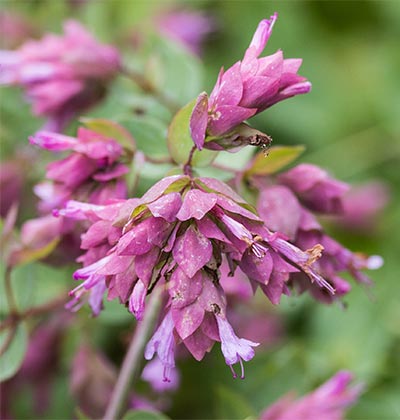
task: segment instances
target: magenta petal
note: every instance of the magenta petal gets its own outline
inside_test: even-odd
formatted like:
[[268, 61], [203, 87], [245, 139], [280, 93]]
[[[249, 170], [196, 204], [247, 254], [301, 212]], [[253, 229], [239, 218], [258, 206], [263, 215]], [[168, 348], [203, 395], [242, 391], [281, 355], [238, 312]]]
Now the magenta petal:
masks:
[[115, 275], [115, 279], [114, 286], [116, 293], [122, 303], [126, 303], [131, 295], [133, 286], [137, 280], [134, 269], [134, 264], [130, 264], [124, 272]]
[[220, 196], [218, 196], [217, 202], [219, 206], [221, 206], [223, 209], [228, 211], [232, 213], [235, 213], [246, 218], [254, 221], [261, 222], [261, 219], [254, 213], [250, 211], [238, 204], [234, 201], [228, 198]]
[[258, 57], [262, 52], [272, 33], [273, 27], [277, 19], [278, 15], [276, 12], [268, 19], [263, 19], [259, 24], [254, 34], [248, 49], [245, 54], [245, 59], [248, 59], [250, 57]]
[[113, 275], [125, 272], [133, 261], [131, 257], [121, 256], [117, 255], [116, 253], [112, 253], [107, 257], [107, 261], [105, 265], [100, 268], [98, 272], [104, 275]]
[[138, 280], [134, 287], [131, 295], [129, 299], [129, 312], [133, 313], [138, 321], [142, 320], [144, 311], [146, 294], [147, 294], [147, 288], [144, 283], [140, 280]]
[[219, 136], [228, 132], [247, 119], [254, 115], [257, 111], [257, 109], [251, 109], [235, 105], [220, 105], [216, 110], [213, 117], [210, 118], [209, 125], [209, 131], [211, 135], [215, 136]]
[[182, 308], [196, 301], [200, 294], [202, 290], [203, 286], [203, 277], [201, 273], [196, 273], [193, 278], [189, 278], [178, 266], [171, 276], [170, 280], [168, 284], [168, 291], [171, 298], [171, 308]]
[[104, 221], [100, 220], [89, 227], [89, 228], [85, 233], [81, 235], [81, 249], [89, 249], [99, 245], [107, 239], [109, 231], [111, 226], [109, 221]]
[[199, 303], [201, 304], [205, 311], [213, 313], [217, 310], [221, 315], [225, 315], [226, 301], [225, 294], [221, 286], [215, 284], [208, 276], [204, 275], [203, 287], [201, 295], [199, 297]]
[[147, 205], [148, 208], [154, 217], [160, 217], [164, 219], [169, 222], [172, 222], [176, 220], [176, 216], [181, 206], [182, 202], [180, 194], [176, 192], [172, 192], [174, 193], [167, 194]]
[[194, 333], [201, 324], [203, 320], [204, 316], [204, 311], [198, 303], [196, 302], [182, 308], [173, 308], [171, 309], [173, 320], [174, 320], [175, 328], [182, 340], [186, 339], [189, 336]]
[[203, 184], [214, 193], [218, 193], [218, 195], [224, 195], [239, 203], [245, 203], [245, 200], [239, 195], [229, 186], [224, 182], [214, 178], [202, 177], [195, 180], [199, 182], [199, 187], [204, 188]]
[[293, 193], [287, 188], [283, 186], [275, 185], [261, 190], [258, 200], [257, 207], [260, 216], [264, 221], [267, 227], [274, 232], [278, 231], [286, 235], [289, 239], [294, 240], [300, 223], [302, 212], [301, 206]]
[[206, 193], [199, 190], [195, 189], [187, 192], [184, 198], [183, 203], [176, 217], [181, 221], [185, 221], [193, 218], [198, 220], [202, 218], [213, 208], [217, 201], [216, 194]]
[[218, 108], [225, 105], [234, 106], [238, 105], [241, 99], [243, 91], [242, 79], [240, 69], [240, 62], [237, 62], [225, 72], [223, 73], [220, 86], [215, 100], [216, 100], [218, 104]]
[[255, 76], [244, 82], [243, 98], [239, 105], [251, 108], [257, 108], [262, 107], [266, 100], [277, 93], [280, 85], [280, 81], [279, 77]]
[[166, 232], [166, 228], [170, 227], [163, 219], [151, 217], [136, 225], [133, 228], [122, 236], [119, 241], [117, 247], [117, 253], [120, 255], [141, 255], [146, 253], [155, 245], [162, 245]]
[[197, 329], [194, 333], [187, 337], [184, 341], [186, 347], [192, 355], [197, 361], [201, 361], [204, 357], [205, 353], [210, 351], [215, 341], [211, 339], [202, 332], [201, 329]]
[[211, 259], [212, 251], [212, 243], [192, 225], [191, 225], [185, 233], [180, 237], [178, 239], [173, 250], [173, 255], [174, 259], [185, 273], [191, 278]]
[[241, 270], [246, 273], [246, 274], [250, 279], [255, 280], [265, 285], [268, 284], [273, 267], [273, 262], [271, 257], [268, 252], [261, 258], [256, 257], [249, 249], [243, 255], [240, 265]]
[[200, 220], [196, 222], [196, 224], [200, 232], [206, 237], [210, 239], [216, 239], [224, 243], [230, 244], [231, 242], [229, 240], [212, 220], [207, 217], [205, 217]]
[[197, 148], [200, 150], [203, 148], [205, 139], [208, 119], [208, 98], [207, 94], [203, 91], [198, 97], [190, 118], [190, 132], [193, 140]]
[[162, 195], [167, 188], [173, 183], [181, 179], [186, 178], [186, 176], [182, 175], [173, 175], [175, 176], [170, 176], [162, 179], [154, 185], [144, 194], [140, 200], [141, 203], [145, 204], [149, 203], [153, 201]]
[[148, 285], [151, 279], [153, 271], [155, 267], [159, 257], [159, 248], [153, 247], [150, 251], [145, 254], [135, 256], [135, 272], [138, 277], [144, 284]]

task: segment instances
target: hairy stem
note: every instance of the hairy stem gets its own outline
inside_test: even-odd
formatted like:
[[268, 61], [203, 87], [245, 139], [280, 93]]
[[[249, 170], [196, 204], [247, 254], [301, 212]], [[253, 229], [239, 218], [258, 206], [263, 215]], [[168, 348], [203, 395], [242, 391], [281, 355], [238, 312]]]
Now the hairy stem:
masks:
[[105, 413], [103, 420], [115, 420], [121, 418], [120, 415], [126, 401], [129, 389], [134, 377], [138, 372], [144, 346], [148, 338], [160, 305], [160, 298], [161, 288], [156, 288], [151, 295], [148, 305], [145, 311], [143, 320], [137, 323], [136, 329], [132, 337], [129, 347], [122, 364], [116, 385]]

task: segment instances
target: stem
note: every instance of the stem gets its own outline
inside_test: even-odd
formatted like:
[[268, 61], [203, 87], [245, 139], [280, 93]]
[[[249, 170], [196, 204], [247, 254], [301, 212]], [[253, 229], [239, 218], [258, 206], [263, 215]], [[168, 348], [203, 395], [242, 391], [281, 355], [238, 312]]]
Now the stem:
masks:
[[138, 371], [143, 349], [148, 338], [150, 331], [159, 308], [161, 288], [156, 288], [152, 294], [145, 312], [143, 320], [137, 323], [137, 326], [132, 338], [127, 352], [122, 364], [115, 388], [114, 387], [113, 393], [105, 414], [103, 420], [115, 420], [120, 418], [119, 415], [125, 403], [131, 382]]
[[189, 156], [187, 161], [183, 167], [183, 171], [185, 175], [192, 176], [192, 161], [194, 153], [196, 150], [197, 149], [194, 145], [190, 151]]
[[148, 93], [155, 97], [157, 100], [174, 114], [181, 108], [177, 103], [167, 96], [161, 91], [154, 86], [146, 77], [134, 70], [123, 67], [121, 70], [122, 74], [126, 76], [134, 82], [143, 92]]
[[12, 325], [12, 326], [8, 333], [7, 337], [0, 350], [0, 358], [6, 352], [13, 340], [17, 330], [17, 326], [16, 325]]
[[19, 312], [18, 311], [15, 297], [12, 288], [11, 279], [12, 267], [8, 265], [6, 268], [5, 275], [5, 290], [10, 313], [12, 315], [13, 315]]
[[0, 332], [1, 332], [10, 327], [14, 326], [18, 323], [30, 317], [39, 316], [58, 308], [62, 306], [66, 303], [66, 294], [63, 295], [53, 300], [42, 305], [38, 305], [38, 306], [30, 308], [25, 311], [20, 313], [16, 312], [10, 314], [0, 325]]

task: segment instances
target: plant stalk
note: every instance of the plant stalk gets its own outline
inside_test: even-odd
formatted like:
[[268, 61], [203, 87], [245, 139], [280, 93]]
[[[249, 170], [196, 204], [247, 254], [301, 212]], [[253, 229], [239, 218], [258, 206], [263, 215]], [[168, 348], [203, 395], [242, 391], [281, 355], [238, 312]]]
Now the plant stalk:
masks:
[[143, 320], [137, 323], [136, 329], [132, 337], [129, 347], [122, 364], [118, 378], [105, 414], [102, 420], [116, 420], [121, 418], [120, 415], [126, 401], [129, 389], [134, 377], [138, 373], [138, 369], [140, 365], [140, 360], [142, 356], [144, 347], [148, 338], [160, 305], [160, 300], [161, 288], [156, 288], [151, 295], [149, 302], [144, 314]]

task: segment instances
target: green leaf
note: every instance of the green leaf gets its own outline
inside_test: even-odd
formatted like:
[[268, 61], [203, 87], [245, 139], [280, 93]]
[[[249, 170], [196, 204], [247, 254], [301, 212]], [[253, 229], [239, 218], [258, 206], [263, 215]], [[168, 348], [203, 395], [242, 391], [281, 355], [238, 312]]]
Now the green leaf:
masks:
[[117, 141], [125, 148], [134, 152], [135, 148], [135, 141], [129, 131], [122, 126], [113, 121], [105, 119], [93, 118], [81, 118], [80, 120], [87, 128], [105, 136], [112, 138]]
[[168, 151], [166, 143], [166, 139], [167, 127], [160, 120], [150, 116], [145, 116], [141, 117], [129, 117], [129, 120], [122, 120], [121, 122], [134, 137], [138, 148], [140, 150], [146, 155], [150, 157], [163, 157], [168, 156]]
[[163, 414], [158, 412], [149, 411], [141, 410], [129, 410], [124, 416], [122, 420], [169, 420], [169, 418]]
[[195, 96], [201, 91], [204, 84], [203, 77], [203, 67], [201, 61], [195, 56], [183, 48], [176, 42], [172, 42], [165, 38], [154, 37], [149, 43], [149, 51], [152, 56], [152, 59], [146, 69], [146, 71], [149, 75], [152, 82], [157, 84], [158, 89], [163, 90], [167, 96], [172, 98], [180, 103], [185, 103]]
[[[179, 164], [184, 164], [188, 161], [189, 155], [194, 146], [194, 143], [191, 137], [189, 125], [191, 114], [196, 101], [195, 99], [179, 110], [172, 120], [168, 130], [168, 148], [171, 156], [174, 161]], [[218, 152], [209, 150], [204, 150], [200, 151], [196, 149], [193, 155], [192, 162], [192, 166], [203, 167], [208, 166], [214, 160], [218, 154]]]
[[275, 146], [270, 148], [267, 155], [263, 151], [258, 153], [253, 160], [250, 168], [245, 171], [245, 176], [258, 175], [270, 175], [276, 173], [299, 157], [301, 153], [305, 150], [305, 146]]
[[216, 390], [217, 398], [218, 396], [217, 414], [218, 418], [229, 419], [244, 419], [250, 417], [256, 417], [256, 413], [250, 405], [244, 398], [241, 394], [225, 386], [219, 385]]
[[[27, 347], [28, 336], [25, 324], [21, 323], [16, 327], [16, 330], [7, 349], [0, 359], [0, 381], [3, 381], [12, 377], [18, 370], [23, 361]], [[9, 339], [12, 333], [10, 329], [7, 329], [0, 333], [0, 347], [2, 348]]]

